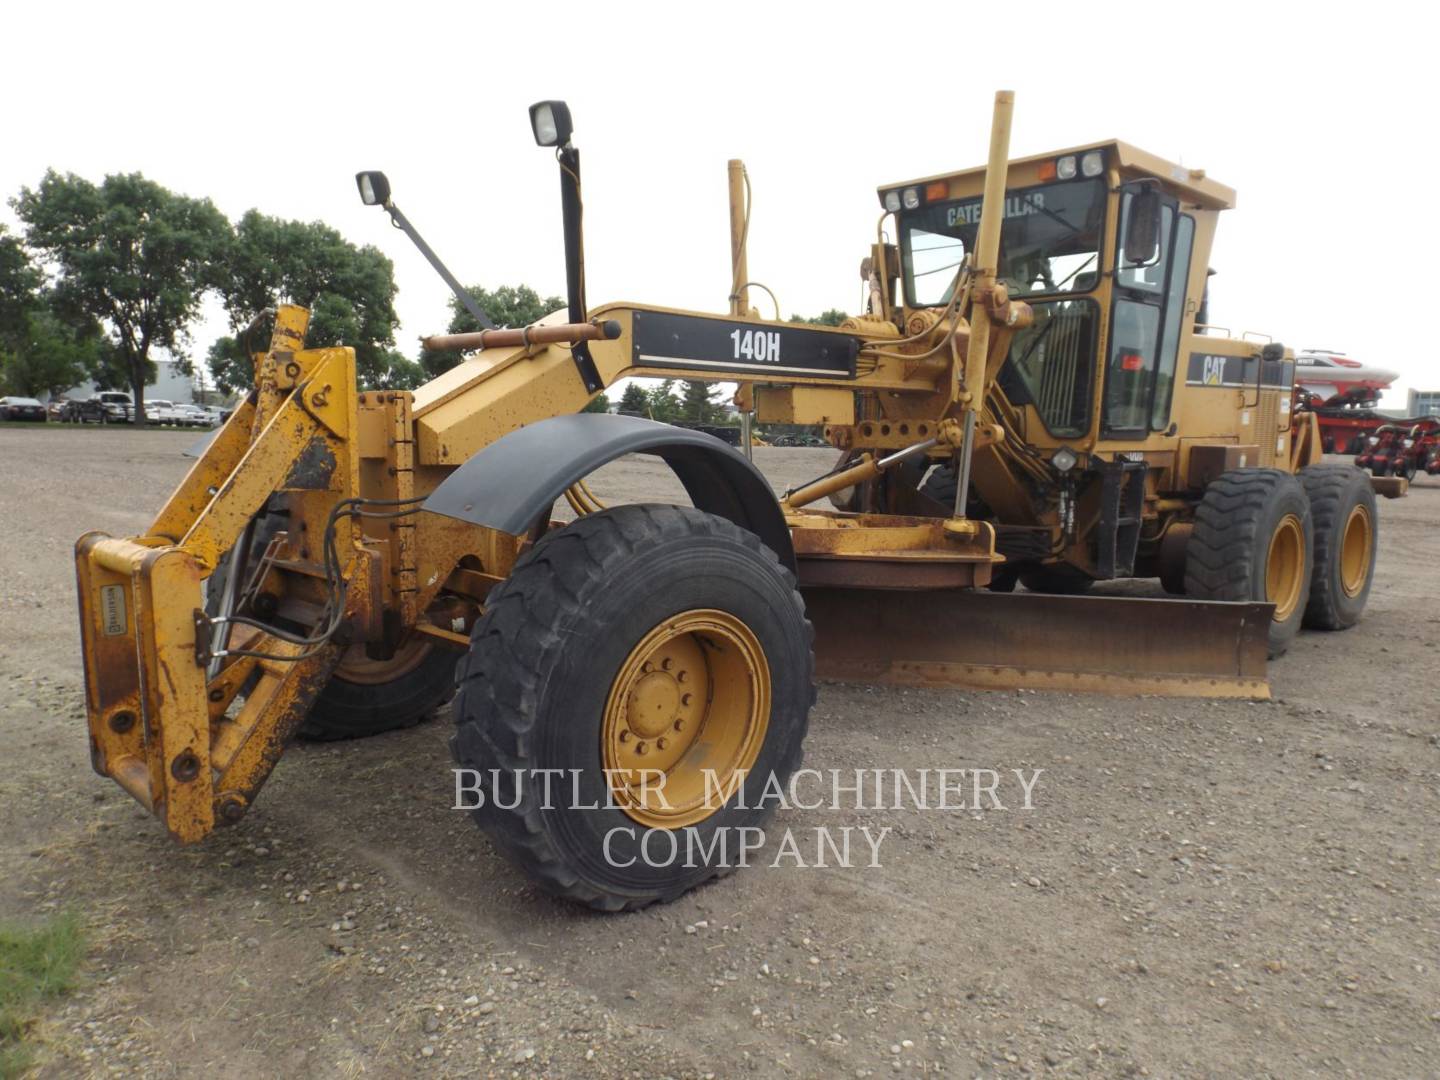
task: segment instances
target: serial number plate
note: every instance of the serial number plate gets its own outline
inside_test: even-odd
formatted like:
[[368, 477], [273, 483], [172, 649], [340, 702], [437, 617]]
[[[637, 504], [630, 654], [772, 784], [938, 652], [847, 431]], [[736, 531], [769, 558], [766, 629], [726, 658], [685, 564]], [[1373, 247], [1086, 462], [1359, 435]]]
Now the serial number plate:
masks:
[[128, 627], [124, 585], [113, 584], [102, 586], [100, 590], [100, 602], [102, 629], [105, 636], [117, 636], [125, 634]]

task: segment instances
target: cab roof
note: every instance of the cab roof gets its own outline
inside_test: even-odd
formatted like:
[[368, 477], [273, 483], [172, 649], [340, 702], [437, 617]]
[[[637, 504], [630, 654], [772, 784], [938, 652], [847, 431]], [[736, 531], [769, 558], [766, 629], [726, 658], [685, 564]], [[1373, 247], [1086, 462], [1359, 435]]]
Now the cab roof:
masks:
[[[1109, 140], [1009, 160], [1010, 184], [1022, 186], [1032, 182], [1025, 174], [1036, 172], [1040, 163], [1097, 149], [1107, 151], [1107, 159], [1112, 167], [1118, 166], [1122, 172], [1156, 177], [1207, 209], [1230, 209], [1236, 205], [1236, 190], [1207, 177], [1203, 169], [1194, 169], [1173, 163], [1119, 140]], [[878, 189], [882, 202], [887, 191], [942, 181], [952, 182], [951, 198], [979, 193], [986, 168], [982, 165], [969, 169], [938, 174], [902, 182], [883, 185]], [[966, 191], [968, 181], [974, 182], [974, 192]]]

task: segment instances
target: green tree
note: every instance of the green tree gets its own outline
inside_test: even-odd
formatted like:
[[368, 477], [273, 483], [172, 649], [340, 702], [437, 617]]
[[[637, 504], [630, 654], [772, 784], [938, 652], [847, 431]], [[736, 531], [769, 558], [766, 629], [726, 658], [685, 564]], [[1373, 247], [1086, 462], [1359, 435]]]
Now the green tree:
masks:
[[666, 423], [682, 419], [682, 403], [674, 394], [675, 380], [665, 379], [658, 385], [651, 388], [648, 393], [648, 414], [652, 419]]
[[39, 291], [43, 283], [43, 274], [33, 263], [19, 239], [8, 234], [4, 225], [0, 223], [0, 347], [13, 348], [28, 332], [28, 317], [40, 305]]
[[627, 385], [621, 399], [618, 411], [626, 414], [647, 415], [649, 406], [649, 396], [645, 387], [638, 380], [630, 380]]
[[837, 309], [829, 309], [814, 317], [806, 317], [799, 315], [792, 315], [789, 321], [793, 323], [838, 327], [849, 317], [846, 313]]
[[688, 422], [706, 424], [712, 423], [720, 417], [722, 410], [712, 395], [718, 390], [707, 382], [700, 380], [685, 380], [682, 393], [682, 419]]
[[0, 384], [6, 393], [35, 397], [56, 396], [80, 382], [98, 366], [101, 342], [97, 334], [81, 334], [42, 306], [27, 312], [25, 332], [9, 341], [7, 349], [0, 349]]
[[[466, 289], [497, 328], [514, 328], [527, 326], [566, 306], [564, 300], [556, 296], [542, 297], [528, 285], [504, 285], [490, 291], [478, 285]], [[451, 334], [476, 332], [482, 328], [455, 296], [448, 300], [452, 316], [446, 332]], [[455, 366], [463, 357], [458, 351], [424, 352], [419, 361], [432, 378]]]
[[588, 413], [608, 413], [610, 410], [610, 401], [608, 395], [602, 392], [594, 397], [581, 411]]
[[177, 195], [137, 173], [109, 175], [99, 186], [74, 174], [59, 175], [51, 169], [35, 189], [23, 188], [12, 204], [26, 228], [26, 245], [48, 259], [55, 271], [54, 305], [57, 312], [94, 319], [104, 326], [110, 343], [106, 354], [123, 372], [136, 404], [135, 424], [144, 424], [143, 388], [154, 376], [153, 350], [162, 349], [184, 362], [190, 326], [197, 315], [202, 297], [215, 282], [215, 274], [230, 239], [227, 219], [208, 201]]
[[391, 261], [373, 246], [356, 247], [326, 224], [273, 218], [251, 209], [236, 226], [216, 283], [235, 335], [219, 338], [209, 349], [208, 360], [218, 385], [229, 392], [241, 389], [253, 383], [253, 352], [262, 350], [268, 342], [274, 318], [263, 314], [283, 303], [294, 303], [311, 309], [307, 343], [312, 348], [346, 344], [356, 350], [357, 373], [361, 386], [407, 389], [425, 380], [418, 365], [393, 350], [397, 316], [393, 305], [396, 292]]

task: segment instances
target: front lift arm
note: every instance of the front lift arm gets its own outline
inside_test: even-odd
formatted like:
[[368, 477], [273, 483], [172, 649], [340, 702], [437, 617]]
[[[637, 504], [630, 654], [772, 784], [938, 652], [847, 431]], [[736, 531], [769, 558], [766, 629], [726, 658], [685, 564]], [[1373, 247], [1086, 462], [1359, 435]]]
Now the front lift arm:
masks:
[[[117, 781], [183, 841], [199, 840], [217, 824], [239, 820], [338, 660], [342, 639], [364, 639], [378, 623], [378, 587], [385, 554], [345, 517], [331, 518], [334, 565], [321, 557], [319, 538], [282, 569], [284, 593], [326, 616], [307, 633], [270, 633], [252, 626], [224, 625], [218, 635], [205, 603], [203, 584], [275, 492], [289, 493], [302, 521], [325, 518], [342, 501], [360, 495], [354, 352], [348, 348], [302, 349], [307, 312], [289, 306], [279, 311], [272, 346], [259, 363], [256, 392], [235, 412], [143, 535], [124, 539], [88, 532], [75, 546], [92, 762], [96, 771]], [[230, 709], [241, 689], [249, 689], [242, 708]], [[325, 598], [335, 597], [340, 609], [325, 611]]]

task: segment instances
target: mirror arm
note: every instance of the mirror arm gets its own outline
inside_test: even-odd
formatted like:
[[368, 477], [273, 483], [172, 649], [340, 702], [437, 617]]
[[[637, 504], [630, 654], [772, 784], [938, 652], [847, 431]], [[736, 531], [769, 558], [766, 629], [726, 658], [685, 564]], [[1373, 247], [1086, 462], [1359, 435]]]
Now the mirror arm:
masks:
[[480, 325], [481, 329], [495, 329], [494, 324], [469, 292], [464, 288], [410, 223], [397, 206], [388, 201], [383, 205], [396, 226], [403, 230], [449, 287], [457, 299], [465, 309]]

